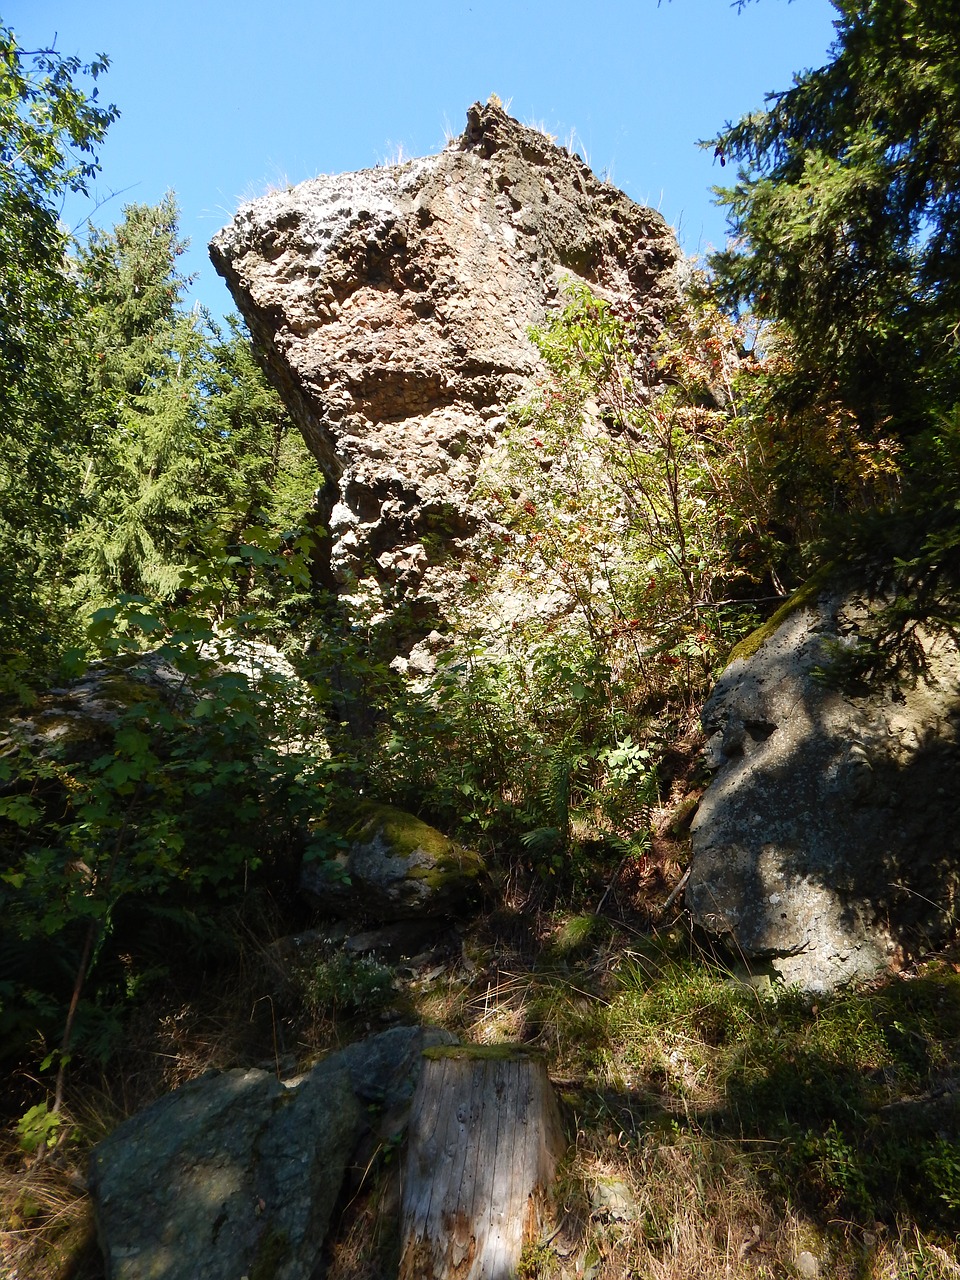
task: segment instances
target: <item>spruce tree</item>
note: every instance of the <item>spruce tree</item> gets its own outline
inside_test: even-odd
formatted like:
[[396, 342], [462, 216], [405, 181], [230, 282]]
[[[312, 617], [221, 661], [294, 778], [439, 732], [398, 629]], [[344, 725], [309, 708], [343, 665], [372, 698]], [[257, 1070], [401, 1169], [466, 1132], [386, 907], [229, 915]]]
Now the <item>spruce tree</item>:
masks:
[[829, 63], [798, 75], [791, 89], [768, 96], [765, 108], [729, 125], [709, 144], [721, 160], [740, 162], [737, 183], [718, 191], [729, 212], [732, 243], [713, 263], [728, 301], [749, 304], [757, 315], [787, 323], [797, 367], [789, 390], [799, 403], [833, 392], [869, 431], [888, 421], [901, 436], [911, 435], [960, 399], [960, 29], [954, 0], [833, 0], [839, 14]]
[[58, 208], [65, 193], [83, 193], [97, 170], [96, 148], [117, 113], [115, 107], [98, 105], [96, 87], [82, 88], [84, 78], [95, 81], [108, 64], [102, 55], [86, 64], [51, 50], [23, 51], [8, 28], [0, 27], [0, 692], [23, 689], [32, 676], [40, 674], [64, 640], [64, 618], [59, 602], [62, 545], [79, 506], [79, 459], [87, 436], [81, 370], [83, 298], [67, 260], [69, 235], [58, 219]]
[[177, 260], [185, 246], [179, 235], [176, 199], [170, 193], [158, 206], [128, 206], [122, 222], [110, 233], [96, 232], [79, 262], [90, 309], [90, 403], [99, 406], [85, 476], [86, 515], [69, 548], [74, 597], [90, 605], [106, 604], [122, 592], [162, 600], [174, 597], [190, 558], [209, 543], [224, 547], [241, 540], [245, 526], [267, 526], [280, 535], [305, 517], [317, 482], [315, 463], [254, 360], [246, 333], [233, 321], [223, 330], [199, 309], [184, 312], [181, 299], [189, 283], [177, 270]]

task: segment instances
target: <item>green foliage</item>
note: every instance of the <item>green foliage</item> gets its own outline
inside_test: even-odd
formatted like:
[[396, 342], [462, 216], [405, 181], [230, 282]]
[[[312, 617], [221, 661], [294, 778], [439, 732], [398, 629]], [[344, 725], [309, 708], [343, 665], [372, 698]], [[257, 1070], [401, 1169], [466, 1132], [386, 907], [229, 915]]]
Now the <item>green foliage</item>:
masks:
[[59, 200], [68, 192], [82, 192], [97, 171], [96, 148], [117, 113], [115, 107], [97, 105], [97, 88], [83, 89], [84, 78], [94, 82], [109, 64], [102, 54], [87, 64], [52, 50], [24, 53], [8, 28], [0, 27], [0, 384], [0, 653], [0, 694], [22, 687], [27, 673], [39, 673], [69, 629], [58, 610], [59, 567], [64, 533], [77, 502], [78, 456], [86, 435], [82, 390], [82, 295], [66, 260], [68, 238], [58, 219]]
[[[196, 559], [184, 576], [179, 595], [190, 603], [164, 607], [141, 597], [128, 597], [96, 614], [90, 636], [110, 659], [103, 676], [104, 697], [115, 705], [107, 723], [93, 726], [80, 741], [41, 732], [20, 741], [11, 733], [0, 761], [0, 824], [4, 839], [4, 866], [0, 874], [1, 944], [29, 957], [41, 943], [46, 957], [39, 972], [19, 971], [4, 994], [4, 1026], [13, 1036], [5, 1051], [21, 1051], [25, 1026], [50, 1038], [63, 1018], [69, 981], [93, 987], [92, 1008], [103, 1014], [136, 994], [140, 974], [150, 963], [135, 940], [145, 918], [165, 915], [169, 926], [192, 930], [191, 920], [242, 896], [259, 871], [280, 877], [299, 855], [308, 819], [322, 814], [336, 784], [322, 753], [308, 745], [318, 739], [312, 705], [294, 681], [258, 663], [249, 638], [257, 620], [248, 613], [213, 626], [212, 615], [233, 592], [232, 574], [262, 571], [305, 580], [308, 571], [303, 557], [263, 550], [264, 531], [250, 530], [251, 541], [221, 562]], [[80, 1009], [88, 1053], [100, 1034], [87, 1009]]]
[[[0, 355], [0, 389], [4, 390], [4, 448], [0, 469], [0, 627], [4, 652], [0, 688], [26, 692], [24, 674], [29, 671], [39, 683], [54, 670], [65, 648], [81, 636], [72, 620], [124, 593], [171, 600], [194, 553], [210, 542], [239, 543], [245, 527], [264, 527], [294, 555], [294, 542], [315, 528], [311, 513], [318, 476], [316, 464], [254, 361], [245, 332], [231, 319], [225, 332], [199, 313], [179, 308], [186, 282], [175, 265], [185, 246], [178, 235], [178, 211], [172, 193], [156, 206], [131, 205], [113, 233], [96, 232], [70, 263], [68, 242], [48, 204], [66, 185], [76, 189], [92, 170], [89, 162], [46, 193], [31, 187], [36, 217], [53, 229], [32, 260], [26, 250], [10, 255], [37, 272], [35, 311], [19, 318]], [[276, 574], [234, 578], [233, 608], [277, 604]], [[285, 592], [285, 609], [294, 612], [313, 591], [308, 579], [297, 593]], [[64, 122], [50, 145], [79, 144], [80, 124], [72, 134]], [[30, 280], [15, 278], [8, 285], [30, 298]], [[40, 86], [32, 103], [42, 121]], [[56, 118], [70, 122], [67, 104]]]
[[960, 630], [960, 410], [953, 410], [911, 441], [904, 453], [903, 488], [899, 501], [892, 506], [867, 510], [839, 527], [830, 527], [822, 543], [822, 555], [845, 569], [873, 597], [873, 612], [859, 632], [857, 646], [836, 648], [822, 675], [836, 685], [858, 688], [916, 677], [926, 666], [925, 647], [934, 636], [956, 637]]
[[772, 422], [768, 458], [780, 497], [806, 507], [818, 491], [829, 519], [801, 530], [802, 537], [819, 539], [819, 558], [850, 566], [873, 586], [880, 606], [858, 648], [836, 664], [836, 679], [873, 681], [922, 667], [921, 632], [956, 631], [960, 613], [960, 509], [957, 502], [956, 404], [960, 401], [960, 349], [956, 340], [960, 302], [960, 228], [956, 173], [960, 142], [956, 16], [947, 0], [918, 5], [902, 0], [835, 0], [837, 34], [826, 66], [799, 75], [789, 90], [768, 97], [765, 109], [726, 127], [712, 144], [721, 158], [740, 162], [737, 183], [718, 192], [729, 211], [733, 241], [713, 262], [721, 293], [732, 306], [746, 302], [761, 319], [776, 321], [766, 403]]
[[308, 1003], [315, 1012], [326, 1015], [367, 1016], [380, 1011], [394, 999], [394, 975], [392, 970], [369, 957], [353, 957], [341, 951], [328, 958], [320, 960], [302, 975], [303, 988]]
[[769, 1145], [772, 1155], [759, 1157], [769, 1187], [787, 1203], [826, 1218], [840, 1214], [857, 1222], [893, 1221], [906, 1210], [928, 1230], [956, 1230], [957, 1163], [954, 1155], [960, 1122], [955, 1096], [937, 1085], [951, 1069], [960, 1020], [960, 982], [950, 966], [933, 966], [910, 982], [892, 982], [875, 990], [841, 993], [813, 1001], [795, 992], [770, 989], [765, 995], [704, 964], [702, 957], [682, 959], [661, 954], [651, 945], [645, 955], [621, 967], [609, 1020], [628, 1067], [678, 1099], [689, 1126]]
[[[233, 319], [226, 333], [198, 313], [183, 314], [177, 307], [186, 282], [176, 271], [176, 259], [185, 247], [178, 237], [176, 200], [169, 194], [158, 207], [130, 205], [113, 234], [96, 233], [79, 260], [89, 305], [91, 392], [99, 409], [83, 479], [84, 515], [66, 549], [73, 596], [100, 604], [123, 592], [171, 596], [178, 586], [191, 546], [202, 542], [207, 526], [226, 523], [224, 541], [238, 541], [244, 526], [264, 525], [292, 539], [304, 531], [317, 482], [317, 467], [255, 363], [245, 334]], [[248, 595], [238, 579], [239, 597]]]
[[[537, 874], [567, 883], [570, 875], [587, 872], [586, 846], [609, 844], [609, 852], [643, 848], [657, 788], [654, 752], [626, 735], [617, 737], [617, 716], [609, 714], [610, 676], [582, 665], [567, 637], [545, 637], [531, 650], [500, 654], [476, 646], [454, 647], [439, 658], [436, 674], [428, 681], [397, 686], [385, 709], [386, 720], [378, 736], [383, 751], [370, 764], [375, 788], [405, 807], [423, 810], [443, 825], [460, 828], [470, 840], [483, 835], [520, 842]], [[570, 685], [580, 691], [571, 701]]]
[[830, 389], [868, 433], [891, 417], [897, 433], [909, 434], [930, 421], [931, 413], [960, 399], [956, 320], [960, 304], [960, 229], [956, 174], [960, 145], [960, 108], [955, 8], [949, 0], [834, 0], [838, 15], [830, 60], [824, 67], [798, 75], [791, 89], [768, 96], [766, 107], [730, 125], [710, 144], [721, 158], [742, 162], [737, 183], [718, 192], [729, 213], [733, 244], [713, 261], [729, 300], [749, 302], [759, 317], [783, 320], [792, 334], [796, 365], [789, 382], [793, 398], [810, 401]]
[[[688, 704], [699, 695], [719, 656], [729, 648], [733, 618], [727, 596], [748, 595], [770, 561], [748, 565], [741, 553], [747, 537], [762, 547], [766, 496], [757, 482], [757, 445], [742, 402], [754, 366], [743, 359], [737, 332], [694, 294], [661, 344], [657, 368], [650, 372], [646, 335], [583, 287], [572, 289], [567, 306], [546, 330], [533, 335], [552, 373], [531, 403], [522, 408], [484, 487], [504, 525], [495, 561], [518, 587], [556, 581], [567, 596], [567, 606], [598, 656], [614, 669], [630, 666], [645, 690]], [[703, 361], [691, 353], [706, 327], [712, 332], [713, 354]]]
[[43, 1102], [30, 1107], [17, 1122], [16, 1129], [19, 1145], [22, 1151], [32, 1155], [40, 1148], [53, 1145], [60, 1130], [62, 1117], [59, 1113], [50, 1111], [47, 1104]]
[[541, 1242], [527, 1242], [522, 1248], [516, 1274], [518, 1280], [543, 1280], [556, 1273], [558, 1258], [556, 1250], [549, 1245]]

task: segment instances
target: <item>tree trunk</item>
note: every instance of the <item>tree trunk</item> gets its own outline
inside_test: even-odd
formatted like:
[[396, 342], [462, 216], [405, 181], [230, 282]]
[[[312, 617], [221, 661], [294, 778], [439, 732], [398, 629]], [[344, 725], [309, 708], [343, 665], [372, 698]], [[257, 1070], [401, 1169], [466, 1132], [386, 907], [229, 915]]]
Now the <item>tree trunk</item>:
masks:
[[513, 1280], [524, 1243], [539, 1238], [544, 1210], [557, 1159], [564, 1146], [558, 1105], [542, 1059], [516, 1046], [485, 1047], [468, 1045], [428, 1049], [412, 1105], [401, 1213], [402, 1251], [399, 1280]]

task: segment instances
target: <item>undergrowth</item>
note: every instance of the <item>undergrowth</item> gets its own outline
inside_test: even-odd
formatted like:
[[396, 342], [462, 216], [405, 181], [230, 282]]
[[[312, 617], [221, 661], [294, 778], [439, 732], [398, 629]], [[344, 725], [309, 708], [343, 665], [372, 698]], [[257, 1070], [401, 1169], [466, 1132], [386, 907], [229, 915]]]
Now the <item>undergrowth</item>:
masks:
[[[102, 637], [115, 651], [163, 643], [181, 679], [176, 697], [137, 698], [89, 750], [56, 751], [10, 740], [0, 765], [10, 865], [0, 878], [14, 908], [0, 930], [22, 966], [1, 985], [0, 1049], [15, 1068], [0, 1164], [0, 1265], [5, 1280], [96, 1280], [84, 1170], [91, 1145], [127, 1115], [206, 1070], [254, 1064], [288, 1078], [335, 1048], [402, 1020], [442, 1025], [474, 1043], [524, 1042], [542, 1049], [564, 1101], [570, 1140], [550, 1235], [528, 1247], [520, 1267], [527, 1280], [832, 1276], [842, 1280], [935, 1280], [958, 1275], [955, 1241], [960, 1227], [960, 965], [947, 956], [873, 986], [815, 1000], [740, 976], [703, 951], [670, 911], [688, 852], [684, 832], [698, 797], [696, 711], [715, 670], [787, 572], [766, 511], [750, 414], [757, 374], [736, 330], [708, 311], [707, 365], [680, 342], [662, 351], [656, 376], [644, 372], [630, 323], [587, 294], [572, 293], [561, 321], [536, 336], [551, 374], [505, 433], [500, 483], [479, 487], [497, 510], [491, 543], [467, 570], [473, 587], [421, 672], [403, 677], [392, 661], [406, 615], [331, 606], [304, 626], [297, 681], [253, 687], [204, 613], [153, 610], [133, 597], [100, 618]], [[491, 864], [487, 912], [395, 962], [348, 953], [336, 929], [282, 937], [311, 922], [288, 894], [301, 854], [323, 856], [320, 818], [359, 795], [401, 805], [481, 847]], [[396, 1179], [384, 1155], [345, 1208], [328, 1256], [330, 1280], [377, 1280], [395, 1266]], [[292, 572], [279, 541], [259, 534], [237, 553], [197, 565], [189, 586], [219, 608], [222, 564]]]

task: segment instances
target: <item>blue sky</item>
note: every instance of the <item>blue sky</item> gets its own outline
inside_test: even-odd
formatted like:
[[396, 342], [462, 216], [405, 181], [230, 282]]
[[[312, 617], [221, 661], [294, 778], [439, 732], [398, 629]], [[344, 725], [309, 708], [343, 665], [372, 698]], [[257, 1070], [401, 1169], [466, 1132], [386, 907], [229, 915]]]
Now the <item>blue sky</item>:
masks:
[[[122, 111], [101, 151], [103, 169], [96, 194], [108, 198], [94, 216], [101, 226], [116, 223], [126, 202], [153, 203], [172, 188], [180, 199], [182, 231], [192, 242], [185, 269], [197, 275], [192, 295], [217, 313], [230, 310], [230, 299], [206, 257], [206, 243], [242, 200], [315, 175], [369, 167], [397, 156], [426, 154], [442, 149], [446, 135], [462, 131], [467, 105], [496, 92], [517, 118], [543, 128], [577, 150], [637, 201], [656, 206], [679, 231], [684, 250], [693, 254], [724, 241], [724, 216], [713, 207], [709, 186], [729, 176], [694, 145], [732, 119], [762, 104], [765, 92], [788, 87], [794, 71], [823, 64], [832, 36], [833, 9], [828, 0], [759, 0], [739, 10], [722, 0], [598, 0], [577, 4], [562, 0], [201, 0], [6, 0], [0, 16], [27, 49], [55, 41], [62, 53], [108, 53], [112, 64], [100, 94]], [[65, 212], [71, 223], [81, 222], [88, 210], [71, 205]]]

